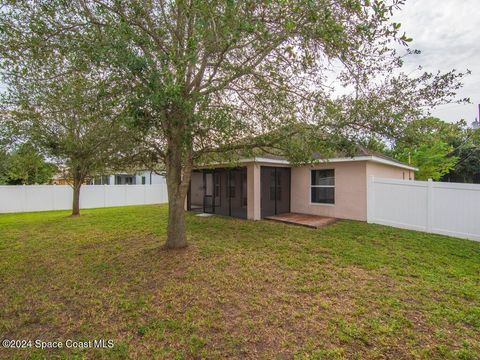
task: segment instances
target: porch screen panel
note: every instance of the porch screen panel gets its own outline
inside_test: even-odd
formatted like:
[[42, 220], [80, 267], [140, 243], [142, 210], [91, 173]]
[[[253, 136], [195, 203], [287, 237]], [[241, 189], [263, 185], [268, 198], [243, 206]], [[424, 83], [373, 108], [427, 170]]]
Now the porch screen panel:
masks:
[[204, 195], [203, 200], [203, 205], [204, 211], [208, 213], [212, 213], [214, 212], [213, 189], [213, 172], [210, 171], [206, 172], [206, 170], [203, 174]]
[[275, 172], [275, 168], [271, 167], [261, 167], [261, 214], [262, 218], [265, 217], [275, 215], [275, 208], [276, 196], [275, 185], [276, 181]]
[[247, 191], [246, 182], [246, 168], [242, 168], [238, 169], [234, 169], [230, 170], [229, 177], [230, 181], [229, 186], [230, 206], [231, 216], [236, 217], [243, 218], [247, 218], [247, 205], [246, 196], [247, 198], [246, 189]]
[[214, 184], [214, 190], [215, 212], [216, 214], [228, 216], [229, 214], [228, 188], [228, 169], [215, 169], [214, 176], [215, 177]]
[[290, 212], [290, 168], [270, 167], [261, 167], [261, 216], [266, 217]]
[[290, 168], [276, 168], [276, 214], [289, 213], [290, 211]]

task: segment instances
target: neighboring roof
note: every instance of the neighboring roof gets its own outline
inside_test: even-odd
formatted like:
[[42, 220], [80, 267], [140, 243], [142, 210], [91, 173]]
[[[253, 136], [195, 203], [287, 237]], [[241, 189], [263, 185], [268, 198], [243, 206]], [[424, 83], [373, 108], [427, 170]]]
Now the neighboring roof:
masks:
[[[318, 153], [311, 155], [315, 162], [336, 162], [359, 161], [370, 161], [415, 171], [419, 169], [415, 167], [397, 160], [379, 152], [375, 152], [358, 145], [356, 153], [352, 156], [347, 156], [344, 154], [339, 153], [332, 158], [324, 158]], [[267, 163], [288, 165], [290, 163], [286, 157], [274, 155], [268, 155], [264, 155], [249, 159], [243, 159], [239, 161], [243, 163], [252, 162], [263, 162]]]

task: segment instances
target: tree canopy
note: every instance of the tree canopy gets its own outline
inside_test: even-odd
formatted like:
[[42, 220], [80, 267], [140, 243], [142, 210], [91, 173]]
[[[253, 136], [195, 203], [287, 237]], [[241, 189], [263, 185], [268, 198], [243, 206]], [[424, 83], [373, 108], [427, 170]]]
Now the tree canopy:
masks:
[[[80, 215], [80, 187], [88, 177], [113, 170], [134, 150], [132, 143], [134, 137], [128, 126], [122, 119], [123, 110], [119, 106], [122, 96], [113, 89], [111, 79], [106, 77], [102, 70], [82, 61], [78, 62], [79, 51], [50, 55], [24, 54], [20, 57], [13, 57], [6, 67], [11, 69], [16, 75], [8, 77], [9, 92], [3, 97], [3, 105], [9, 109], [7, 122], [19, 139], [29, 142], [42, 149], [62, 171], [67, 179], [71, 180], [73, 188], [72, 215]], [[15, 73], [17, 67], [22, 70], [20, 74]], [[47, 48], [54, 53], [56, 48]], [[10, 157], [12, 162], [16, 157]]]
[[454, 168], [447, 174], [443, 177], [443, 181], [474, 183], [480, 183], [480, 133], [479, 129], [473, 129], [467, 128], [461, 137], [456, 138], [452, 143], [454, 149], [452, 154], [459, 159], [456, 163]]

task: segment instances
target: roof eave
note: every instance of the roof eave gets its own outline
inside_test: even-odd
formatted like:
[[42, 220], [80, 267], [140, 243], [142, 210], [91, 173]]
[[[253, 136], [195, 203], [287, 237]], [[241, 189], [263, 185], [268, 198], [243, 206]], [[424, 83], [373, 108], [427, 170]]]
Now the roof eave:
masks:
[[381, 163], [398, 167], [414, 171], [418, 171], [419, 169], [410, 165], [401, 163], [397, 163], [397, 162], [386, 159], [381, 158], [376, 156], [371, 156], [371, 161], [379, 163]]
[[[319, 159], [314, 161], [308, 164], [327, 163], [343, 162], [362, 161], [370, 161], [387, 165], [405, 169], [413, 171], [418, 171], [418, 168], [409, 165], [386, 159], [377, 156], [370, 155], [366, 156], [359, 156], [340, 158]], [[290, 165], [289, 161], [285, 159], [273, 159], [262, 157], [255, 157], [253, 158], [241, 159], [237, 162], [242, 164], [251, 163], [262, 163], [276, 165]], [[195, 167], [198, 169], [205, 168], [209, 168], [213, 166], [225, 166], [225, 164], [217, 163], [213, 163], [207, 165]]]
[[[376, 156], [371, 155], [369, 156], [357, 156], [351, 157], [339, 158], [319, 159], [312, 162], [315, 163], [340, 162], [359, 161], [370, 161], [384, 164], [397, 167], [402, 168], [413, 171], [418, 171], [418, 168], [405, 164], [393, 161]], [[248, 159], [243, 159], [239, 161], [242, 163], [256, 162], [287, 165], [291, 163], [287, 160], [275, 159], [271, 159], [259, 157]]]

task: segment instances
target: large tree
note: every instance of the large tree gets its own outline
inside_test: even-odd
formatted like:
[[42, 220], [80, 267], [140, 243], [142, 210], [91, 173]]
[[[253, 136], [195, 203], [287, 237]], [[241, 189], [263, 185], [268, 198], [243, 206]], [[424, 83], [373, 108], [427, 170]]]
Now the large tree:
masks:
[[[284, 149], [298, 161], [311, 151], [311, 144], [326, 148], [341, 138], [354, 138], [360, 134], [377, 132], [390, 137], [402, 129], [406, 121], [420, 113], [419, 109], [451, 99], [462, 75], [455, 72], [444, 74], [422, 74], [414, 78], [401, 74], [402, 57], [395, 52], [396, 47], [405, 46], [409, 39], [400, 32], [400, 25], [390, 22], [391, 15], [405, 0], [283, 0], [279, 1], [183, 0], [91, 0], [18, 2], [4, 8], [0, 16], [1, 42], [4, 55], [17, 65], [26, 48], [44, 54], [46, 49], [55, 55], [64, 51], [82, 54], [82, 60], [103, 68], [105, 74], [113, 74], [127, 98], [127, 108], [145, 142], [143, 148], [150, 151], [150, 157], [165, 165], [169, 199], [167, 248], [186, 247], [184, 205], [192, 169], [195, 164], [216, 161], [234, 162], [239, 155], [258, 150], [275, 151]], [[61, 41], [68, 37], [84, 36], [88, 41]], [[348, 95], [338, 96], [338, 88], [347, 89]]]
[[[69, 63], [67, 58], [57, 57], [54, 64], [49, 64], [46, 69], [56, 72], [59, 67], [66, 71], [59, 77], [43, 72], [37, 78], [38, 68], [34, 65], [20, 76], [17, 74], [8, 79], [8, 96], [4, 97], [4, 105], [14, 109], [10, 113], [10, 122], [14, 122], [15, 132], [20, 139], [24, 139], [41, 148], [55, 163], [61, 170], [73, 189], [72, 208], [72, 216], [80, 215], [80, 191], [82, 185], [88, 177], [116, 167], [127, 154], [131, 147], [128, 127], [121, 120], [121, 112], [118, 108], [118, 98], [106, 85], [101, 73], [96, 73], [90, 69], [72, 69], [68, 66], [61, 66]], [[22, 164], [15, 164], [16, 152], [9, 157], [12, 163], [9, 169], [11, 176], [13, 170], [23, 177], [28, 175]], [[34, 57], [26, 57], [25, 66], [36, 59]]]

